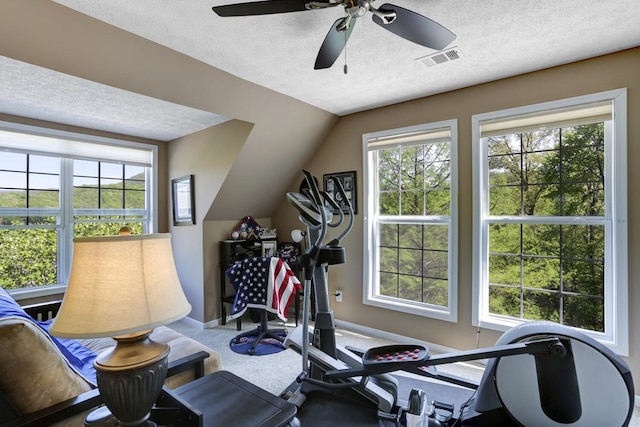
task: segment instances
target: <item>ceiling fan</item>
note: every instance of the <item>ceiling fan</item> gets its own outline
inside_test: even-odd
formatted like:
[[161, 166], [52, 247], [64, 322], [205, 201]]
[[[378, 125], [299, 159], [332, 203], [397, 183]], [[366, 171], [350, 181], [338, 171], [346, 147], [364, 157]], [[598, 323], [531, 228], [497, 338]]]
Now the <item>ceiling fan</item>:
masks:
[[246, 2], [212, 7], [217, 16], [225, 17], [263, 15], [302, 11], [327, 8], [342, 5], [345, 9], [347, 15], [336, 20], [322, 43], [315, 62], [314, 69], [323, 69], [331, 67], [345, 47], [357, 20], [368, 12], [372, 13], [372, 18], [375, 23], [395, 34], [405, 39], [435, 50], [442, 50], [456, 38], [455, 34], [436, 22], [417, 13], [392, 4], [384, 4], [377, 9], [372, 6], [373, 0], [330, 0], [326, 1], [292, 0], [268, 0], [264, 1]]

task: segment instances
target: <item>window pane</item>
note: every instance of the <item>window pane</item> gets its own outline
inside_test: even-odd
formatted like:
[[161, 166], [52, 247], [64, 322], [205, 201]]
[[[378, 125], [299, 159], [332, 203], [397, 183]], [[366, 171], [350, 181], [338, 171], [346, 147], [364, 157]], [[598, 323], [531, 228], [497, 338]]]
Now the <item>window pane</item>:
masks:
[[120, 164], [108, 163], [104, 162], [100, 162], [100, 174], [101, 178], [113, 178], [122, 181], [123, 175], [124, 166]]
[[380, 246], [396, 247], [398, 244], [398, 230], [399, 228], [397, 224], [380, 224], [379, 228]]
[[401, 249], [398, 251], [399, 257], [399, 272], [403, 274], [408, 274], [412, 275], [421, 276], [422, 270], [422, 251], [414, 249]]
[[405, 299], [411, 301], [415, 301], [422, 302], [422, 278], [419, 276], [399, 275], [399, 281], [398, 298]]
[[526, 290], [523, 294], [523, 318], [529, 320], [546, 320], [554, 322], [561, 322], [560, 315], [560, 302], [561, 296], [557, 293], [533, 291]]
[[73, 197], [74, 201], [74, 208], [95, 209], [99, 208], [99, 191], [97, 188], [83, 187], [78, 187], [74, 189]]
[[52, 191], [29, 191], [29, 208], [52, 208], [56, 209], [59, 208], [59, 191], [56, 190]]
[[596, 298], [591, 298], [578, 295], [566, 297], [564, 302], [563, 321], [567, 325], [593, 331], [604, 332], [604, 315], [605, 309], [604, 298], [600, 297]]
[[57, 234], [55, 229], [0, 229], [0, 286], [6, 289], [16, 289], [57, 283]]
[[26, 171], [27, 158], [27, 154], [6, 152], [2, 151], [4, 152], [0, 152], [0, 170], [11, 171]]
[[44, 173], [56, 175], [60, 175], [60, 159], [55, 157], [42, 156], [34, 155], [29, 155], [29, 171], [31, 172]]
[[129, 191], [125, 191], [125, 209], [145, 209], [145, 191], [139, 191], [131, 190]]
[[33, 190], [59, 190], [60, 186], [60, 180], [59, 175], [41, 174], [33, 173], [29, 173], [29, 188]]
[[425, 278], [424, 283], [422, 301], [431, 304], [444, 307], [449, 306], [448, 295], [448, 281], [430, 278]]
[[100, 192], [100, 209], [116, 209], [123, 208], [123, 190], [111, 189], [107, 188], [103, 188]]
[[598, 123], [579, 127], [526, 133], [486, 139], [488, 154], [490, 187], [489, 192], [490, 205], [489, 209], [490, 215], [583, 216], [604, 216], [604, 123]]
[[[573, 297], [577, 294], [590, 297], [601, 297], [604, 293], [604, 227], [600, 226], [537, 224], [493, 224], [490, 229], [489, 283], [516, 287], [524, 290], [521, 300], [517, 300], [512, 296], [505, 300], [502, 293], [495, 294], [504, 299], [491, 305], [507, 312], [514, 312], [522, 305], [524, 309], [524, 318], [531, 320], [538, 319], [540, 313], [560, 312], [560, 305], [567, 297]], [[552, 310], [550, 306], [533, 307], [538, 300], [548, 304], [551, 299], [559, 301]], [[535, 289], [554, 291], [552, 297], [547, 293], [535, 292]], [[514, 307], [506, 307], [509, 302]]]
[[448, 225], [424, 225], [423, 228], [423, 247], [426, 249], [448, 251], [449, 247], [449, 229]]
[[82, 222], [74, 224], [74, 237], [112, 236], [114, 235], [118, 235], [120, 229], [125, 226], [129, 227], [131, 231], [131, 234], [143, 234], [143, 226], [142, 222], [122, 221], [114, 222]]
[[381, 247], [380, 250], [380, 272], [398, 272], [398, 248], [391, 248]]
[[0, 181], [2, 188], [16, 188], [25, 189], [27, 185], [27, 174], [22, 172], [14, 172], [0, 171]]
[[78, 160], [74, 160], [73, 164], [74, 176], [98, 177], [99, 166], [99, 162], [95, 161]]
[[383, 192], [379, 194], [379, 210], [380, 214], [385, 215], [400, 215], [400, 206], [399, 202], [400, 198], [400, 193], [394, 192]]
[[380, 275], [380, 292], [379, 290], [381, 296], [394, 297], [394, 298], [398, 296], [398, 277], [396, 274], [381, 272]]
[[508, 316], [517, 318], [521, 318], [520, 311], [520, 289], [516, 288], [489, 285], [489, 309], [490, 313], [500, 315]]
[[405, 248], [421, 248], [423, 239], [423, 225], [419, 224], [402, 224], [398, 226], [399, 230], [399, 246]]
[[381, 277], [381, 287], [387, 296], [397, 295], [401, 298], [414, 302], [424, 302], [436, 305], [448, 305], [448, 225], [402, 224], [382, 224], [380, 231], [381, 241], [385, 242], [387, 246], [379, 248]]
[[27, 208], [26, 190], [4, 190], [0, 192], [0, 207], [7, 208]]

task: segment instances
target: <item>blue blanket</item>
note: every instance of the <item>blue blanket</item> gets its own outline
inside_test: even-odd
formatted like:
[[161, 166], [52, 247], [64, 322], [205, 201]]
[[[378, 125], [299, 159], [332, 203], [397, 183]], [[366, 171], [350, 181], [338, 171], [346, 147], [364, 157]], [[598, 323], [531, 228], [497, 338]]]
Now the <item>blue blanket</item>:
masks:
[[9, 317], [19, 318], [36, 326], [41, 329], [46, 336], [57, 346], [66, 360], [69, 366], [91, 384], [96, 386], [96, 374], [93, 363], [97, 356], [94, 352], [82, 345], [77, 341], [70, 339], [54, 337], [49, 332], [49, 327], [52, 321], [40, 322], [31, 318], [9, 294], [6, 290], [0, 287], [0, 318]]

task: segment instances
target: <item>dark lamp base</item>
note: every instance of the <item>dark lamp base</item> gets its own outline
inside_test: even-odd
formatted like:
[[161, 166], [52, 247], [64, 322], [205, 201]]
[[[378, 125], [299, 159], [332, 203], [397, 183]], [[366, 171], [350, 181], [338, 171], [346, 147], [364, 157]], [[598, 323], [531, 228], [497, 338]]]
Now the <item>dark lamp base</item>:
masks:
[[141, 426], [156, 425], [148, 421], [151, 409], [160, 394], [167, 374], [169, 345], [153, 342], [149, 337], [150, 331], [146, 331], [138, 336], [128, 336], [123, 339], [115, 337], [117, 344], [114, 348], [103, 353], [97, 358], [94, 364], [97, 374], [98, 388], [106, 406], [117, 419], [120, 426]]

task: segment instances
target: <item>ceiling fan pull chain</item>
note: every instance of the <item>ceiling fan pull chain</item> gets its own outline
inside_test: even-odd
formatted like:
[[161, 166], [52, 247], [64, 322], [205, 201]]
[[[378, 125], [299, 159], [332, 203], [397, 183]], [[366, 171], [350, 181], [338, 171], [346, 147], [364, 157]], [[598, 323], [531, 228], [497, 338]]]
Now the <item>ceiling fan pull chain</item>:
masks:
[[347, 57], [347, 41], [348, 37], [347, 35], [347, 31], [345, 31], [344, 34], [345, 39], [344, 58], [345, 62], [343, 68], [343, 72], [345, 75], [348, 74]]

